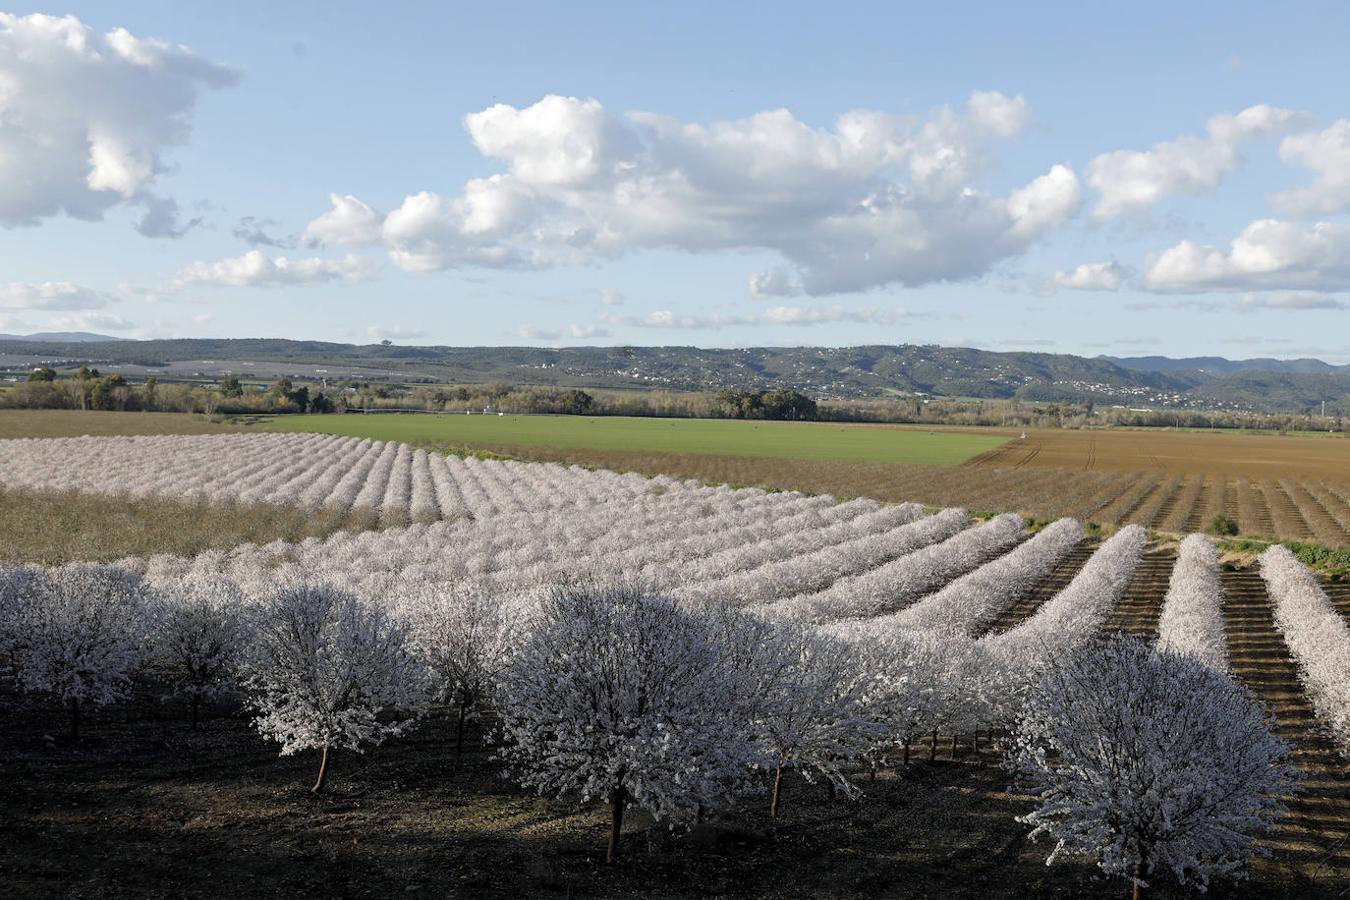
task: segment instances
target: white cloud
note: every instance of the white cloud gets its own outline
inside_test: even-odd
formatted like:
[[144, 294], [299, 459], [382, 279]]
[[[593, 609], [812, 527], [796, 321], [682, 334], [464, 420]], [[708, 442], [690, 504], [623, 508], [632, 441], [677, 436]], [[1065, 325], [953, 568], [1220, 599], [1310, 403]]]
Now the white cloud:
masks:
[[352, 255], [339, 259], [271, 257], [259, 250], [252, 250], [240, 256], [215, 262], [195, 262], [183, 268], [176, 277], [174, 284], [179, 288], [196, 285], [235, 286], [282, 286], [361, 281], [372, 275], [378, 264], [366, 259]]
[[1314, 181], [1306, 186], [1277, 194], [1271, 198], [1273, 205], [1290, 215], [1323, 214], [1334, 213], [1350, 209], [1350, 120], [1342, 119], [1320, 132], [1292, 135], [1281, 141], [1280, 158], [1287, 163], [1301, 165], [1315, 173]]
[[615, 325], [648, 329], [693, 330], [716, 330], [726, 327], [806, 326], [842, 322], [869, 324], [892, 324], [911, 315], [903, 309], [857, 308], [839, 306], [821, 307], [777, 306], [753, 315], [731, 314], [681, 314], [671, 310], [658, 310], [643, 316], [604, 316], [606, 321]]
[[552, 341], [558, 340], [563, 335], [563, 329], [554, 327], [545, 327], [525, 325], [518, 328], [513, 334], [527, 340]]
[[1243, 310], [1273, 309], [1284, 310], [1342, 310], [1350, 307], [1345, 301], [1324, 294], [1296, 292], [1264, 294], [1249, 293], [1238, 299], [1237, 306]]
[[1151, 290], [1162, 292], [1248, 291], [1274, 290], [1329, 291], [1350, 289], [1350, 224], [1322, 222], [1304, 224], [1272, 219], [1251, 222], [1231, 244], [1227, 251], [1185, 240], [1160, 254], [1145, 273], [1145, 286]]
[[0, 309], [69, 310], [96, 309], [107, 305], [108, 297], [100, 292], [68, 282], [48, 282], [38, 283], [13, 282], [0, 284]]
[[569, 337], [573, 339], [590, 339], [610, 336], [610, 330], [596, 325], [582, 325], [573, 323], [565, 327], [545, 326], [522, 326], [515, 330], [514, 335], [528, 340], [547, 341], [557, 341], [565, 337]]
[[54, 318], [47, 322], [45, 330], [60, 331], [83, 331], [90, 332], [127, 331], [136, 327], [134, 323], [120, 316], [103, 313], [78, 313]]
[[165, 167], [161, 154], [189, 139], [191, 115], [200, 91], [232, 84], [238, 75], [231, 69], [199, 57], [188, 48], [151, 38], [141, 39], [120, 28], [100, 36], [74, 17], [0, 14], [0, 168], [0, 226], [34, 225], [59, 213], [93, 221], [114, 205], [130, 202], [149, 206], [140, 230], [152, 236], [172, 236], [183, 229], [175, 223], [176, 204], [149, 191]]
[[384, 326], [372, 325], [367, 327], [366, 332], [369, 337], [378, 340], [401, 340], [424, 338], [427, 333], [424, 329], [412, 326]]
[[1078, 209], [1081, 189], [1076, 174], [1061, 164], [1005, 198], [974, 189], [970, 181], [987, 167], [984, 147], [990, 140], [1011, 137], [1031, 119], [1025, 99], [978, 91], [963, 109], [940, 108], [920, 122], [866, 110], [844, 113], [830, 130], [810, 127], [782, 108], [739, 120], [694, 124], [651, 113], [612, 114], [594, 100], [550, 96], [525, 109], [499, 105], [464, 118], [470, 137], [481, 153], [503, 162], [506, 172], [468, 181], [459, 197], [423, 192], [409, 195], [383, 222], [383, 236], [395, 265], [414, 272], [461, 266], [532, 268], [576, 264], [644, 248], [673, 248], [693, 253], [768, 249], [784, 256], [805, 293], [816, 295], [858, 290], [894, 283], [912, 285], [977, 277], [1064, 221]]
[[749, 278], [748, 288], [751, 296], [759, 299], [771, 297], [781, 297], [792, 296], [802, 293], [801, 284], [796, 280], [791, 272], [784, 268], [777, 268], [770, 271], [753, 273]]
[[1008, 199], [1007, 208], [1013, 221], [1011, 232], [1013, 236], [1031, 239], [1044, 232], [1061, 225], [1078, 212], [1082, 199], [1081, 185], [1075, 173], [1066, 166], [1057, 164], [1045, 175], [1039, 177], [1026, 186], [1013, 192]]
[[610, 288], [600, 289], [599, 298], [601, 304], [607, 306], [619, 306], [624, 304], [625, 300], [625, 295], [618, 291]]
[[0, 332], [9, 333], [25, 333], [29, 327], [18, 317], [0, 314]]
[[1253, 313], [1264, 310], [1309, 311], [1321, 311], [1350, 309], [1350, 304], [1343, 300], [1323, 293], [1305, 292], [1277, 292], [1269, 293], [1249, 292], [1241, 296], [1218, 299], [1205, 299], [1197, 297], [1185, 297], [1143, 301], [1134, 301], [1123, 304], [1125, 309], [1137, 311], [1172, 310], [1182, 309], [1190, 311], [1228, 315], [1239, 313]]
[[1308, 121], [1304, 114], [1265, 105], [1248, 107], [1236, 115], [1219, 115], [1208, 120], [1204, 136], [1185, 135], [1171, 141], [1155, 143], [1149, 151], [1122, 150], [1098, 155], [1091, 162], [1087, 181], [1101, 194], [1092, 216], [1099, 221], [1145, 211], [1165, 196], [1179, 193], [1198, 194], [1216, 189], [1225, 174], [1238, 168], [1243, 160], [1237, 148], [1241, 142], [1278, 133]]
[[1050, 290], [1059, 289], [1101, 291], [1115, 291], [1119, 289], [1126, 275], [1124, 268], [1114, 261], [1097, 263], [1082, 263], [1071, 271], [1056, 271], [1051, 277], [1047, 286]]
[[381, 230], [379, 214], [355, 196], [330, 193], [329, 198], [332, 208], [308, 223], [302, 235], [304, 241], [312, 246], [360, 246], [373, 244], [379, 241]]

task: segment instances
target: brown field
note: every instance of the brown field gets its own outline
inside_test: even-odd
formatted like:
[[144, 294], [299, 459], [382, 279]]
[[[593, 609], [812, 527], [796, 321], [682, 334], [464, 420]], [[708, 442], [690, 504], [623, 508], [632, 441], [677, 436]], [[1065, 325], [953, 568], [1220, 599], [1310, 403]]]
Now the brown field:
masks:
[[1239, 523], [1243, 536], [1319, 543], [1334, 547], [1350, 546], [1350, 478], [1290, 477], [1263, 480], [1217, 474], [1107, 471], [1103, 470], [996, 466], [983, 459], [976, 465], [934, 466], [579, 449], [565, 449], [486, 444], [461, 449], [486, 450], [521, 459], [550, 461], [702, 480], [709, 483], [828, 493], [842, 499], [863, 496], [888, 501], [918, 501], [935, 506], [962, 506], [978, 512], [1014, 511], [1041, 519], [1070, 516], [1108, 526], [1138, 523], [1158, 531], [1179, 534], [1205, 530], [1216, 514], [1223, 513]]
[[1090, 471], [1147, 472], [1163, 475], [1221, 475], [1266, 480], [1293, 477], [1350, 480], [1350, 440], [1339, 434], [1322, 436], [1278, 435], [1261, 433], [1115, 429], [1107, 430], [1038, 429], [1026, 431], [1027, 437], [1009, 442], [970, 461], [966, 465], [1005, 468], [1035, 467]]
[[[1029, 800], [1011, 788], [988, 739], [974, 751], [970, 735], [941, 735], [931, 762], [929, 746], [917, 747], [911, 766], [857, 774], [864, 796], [858, 803], [830, 797], [821, 785], [790, 778], [780, 819], [768, 819], [763, 798], [750, 797], [694, 833], [672, 832], [635, 813], [626, 827], [625, 856], [614, 868], [602, 864], [607, 812], [604, 805], [528, 795], [496, 777], [489, 737], [475, 724], [463, 768], [455, 770], [451, 719], [444, 713], [361, 757], [337, 755], [327, 796], [312, 797], [313, 754], [282, 758], [249, 729], [246, 714], [230, 701], [212, 707], [201, 731], [190, 730], [184, 709], [160, 702], [156, 684], [139, 682], [133, 702], [99, 710], [88, 720], [81, 746], [65, 743], [65, 712], [19, 694], [0, 678], [0, 758], [6, 760], [0, 802], [0, 878], [8, 896], [219, 897], [226, 879], [230, 896], [701, 897], [1113, 898], [1127, 895], [1127, 887], [1074, 860], [1045, 867], [1048, 845], [1030, 842], [1014, 817], [1029, 808]], [[1304, 790], [1263, 845], [1272, 856], [1255, 861], [1248, 881], [1216, 880], [1209, 895], [1223, 898], [1340, 897], [1350, 890], [1350, 773], [1318, 728], [1273, 620], [1262, 580], [1252, 568], [1225, 572], [1229, 653], [1233, 673], [1270, 709], [1304, 776]], [[1106, 630], [1153, 637], [1176, 550], [1173, 543], [1151, 544]], [[1013, 627], [1069, 582], [1096, 544], [1090, 539], [993, 628]], [[1150, 897], [1190, 897], [1160, 879]], [[1331, 587], [1337, 606], [1350, 615], [1350, 590]]]

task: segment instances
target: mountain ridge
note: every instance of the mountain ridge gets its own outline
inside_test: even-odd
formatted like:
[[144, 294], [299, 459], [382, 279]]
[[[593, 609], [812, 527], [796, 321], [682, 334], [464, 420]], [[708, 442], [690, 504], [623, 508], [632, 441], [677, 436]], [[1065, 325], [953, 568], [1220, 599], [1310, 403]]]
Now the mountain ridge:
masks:
[[1138, 357], [1120, 358], [908, 344], [841, 347], [769, 347], [706, 349], [689, 346], [535, 347], [455, 347], [430, 345], [358, 344], [266, 338], [85, 341], [0, 338], [0, 352], [16, 357], [61, 355], [70, 364], [110, 365], [131, 375], [156, 373], [171, 377], [205, 379], [230, 375], [258, 380], [286, 376], [316, 380], [354, 379], [419, 383], [502, 383], [623, 390], [713, 391], [722, 389], [795, 388], [822, 399], [953, 398], [1093, 402], [1124, 406], [1305, 411], [1325, 403], [1350, 412], [1350, 368], [1313, 360]]

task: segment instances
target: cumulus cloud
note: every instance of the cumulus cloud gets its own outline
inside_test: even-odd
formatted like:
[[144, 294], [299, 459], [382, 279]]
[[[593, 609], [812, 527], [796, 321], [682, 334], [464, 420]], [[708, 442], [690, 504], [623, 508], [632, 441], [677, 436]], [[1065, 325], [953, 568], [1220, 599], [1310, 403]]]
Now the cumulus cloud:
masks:
[[1114, 261], [1096, 263], [1084, 263], [1069, 271], [1056, 271], [1051, 277], [1047, 286], [1050, 291], [1057, 289], [1099, 291], [1118, 291], [1126, 275], [1125, 269]]
[[783, 268], [778, 268], [770, 271], [753, 273], [749, 279], [748, 288], [751, 296], [760, 299], [772, 297], [780, 297], [793, 296], [801, 293], [802, 288], [791, 272]]
[[1145, 287], [1161, 292], [1247, 291], [1333, 291], [1350, 289], [1350, 224], [1324, 222], [1300, 223], [1264, 218], [1251, 223], [1231, 243], [1227, 251], [1185, 240], [1166, 250], [1155, 259], [1145, 274]]
[[848, 322], [864, 324], [892, 324], [911, 315], [903, 309], [860, 308], [839, 306], [819, 307], [777, 306], [752, 315], [734, 314], [684, 314], [669, 310], [658, 310], [643, 316], [605, 316], [606, 321], [615, 325], [648, 329], [693, 330], [716, 330], [726, 327], [802, 326], [831, 323]]
[[[738, 120], [697, 124], [647, 112], [612, 114], [596, 100], [549, 96], [524, 109], [500, 104], [464, 118], [470, 138], [481, 153], [502, 163], [506, 171], [468, 181], [458, 196], [416, 192], [385, 217], [380, 231], [395, 264], [412, 272], [458, 267], [540, 268], [615, 257], [639, 248], [673, 248], [693, 253], [764, 249], [782, 254], [803, 291], [814, 296], [891, 284], [915, 285], [977, 277], [1076, 213], [1082, 188], [1072, 170], [1060, 164], [1004, 198], [974, 188], [971, 181], [987, 168], [986, 144], [1018, 134], [1031, 119], [1024, 98], [977, 91], [961, 109], [942, 107], [920, 121], [867, 110], [846, 112], [828, 129], [810, 127], [782, 108]], [[370, 238], [371, 209], [360, 203], [360, 237]]]
[[165, 166], [161, 154], [189, 139], [191, 115], [201, 90], [228, 86], [238, 79], [234, 70], [202, 58], [188, 48], [153, 38], [140, 38], [120, 28], [99, 36], [75, 17], [0, 15], [0, 226], [30, 226], [59, 213], [95, 221], [108, 209], [121, 203], [140, 203], [147, 208], [139, 230], [153, 237], [182, 234], [173, 202], [150, 191]]
[[1288, 136], [1280, 143], [1280, 157], [1286, 163], [1300, 165], [1316, 173], [1312, 184], [1274, 195], [1271, 200], [1277, 208], [1291, 215], [1325, 214], [1339, 212], [1350, 209], [1350, 120], [1342, 119], [1322, 131]]
[[422, 338], [426, 336], [426, 331], [420, 328], [411, 326], [381, 326], [373, 325], [367, 327], [366, 332], [369, 337], [378, 340], [405, 340]]
[[1156, 144], [1148, 151], [1122, 150], [1098, 155], [1091, 160], [1087, 181], [1100, 195], [1092, 215], [1098, 222], [1145, 211], [1165, 196], [1180, 193], [1195, 194], [1215, 190], [1226, 174], [1238, 168], [1242, 161], [1238, 148], [1242, 142], [1279, 133], [1307, 122], [1306, 114], [1266, 105], [1255, 105], [1233, 115], [1219, 115], [1208, 120], [1204, 136], [1187, 135]]
[[12, 282], [0, 284], [0, 309], [53, 310], [80, 310], [101, 308], [107, 304], [109, 298], [101, 292], [68, 282], [44, 282], [40, 283]]
[[626, 298], [621, 292], [610, 288], [600, 289], [599, 298], [601, 304], [607, 306], [616, 306], [623, 305]]
[[352, 255], [339, 259], [271, 257], [259, 250], [252, 250], [240, 256], [215, 262], [195, 262], [182, 269], [173, 283], [179, 288], [197, 285], [232, 286], [292, 286], [339, 282], [354, 282], [367, 279], [378, 265], [368, 260]]
[[355, 196], [332, 193], [329, 197], [332, 209], [309, 222], [303, 233], [303, 240], [312, 246], [363, 246], [379, 242], [381, 230], [379, 214]]

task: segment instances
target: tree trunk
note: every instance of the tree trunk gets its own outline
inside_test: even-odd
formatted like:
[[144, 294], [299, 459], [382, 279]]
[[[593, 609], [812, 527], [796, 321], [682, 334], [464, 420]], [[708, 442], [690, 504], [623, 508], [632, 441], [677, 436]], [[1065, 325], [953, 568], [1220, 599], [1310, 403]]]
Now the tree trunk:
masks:
[[325, 746], [322, 751], [320, 766], [317, 778], [311, 790], [312, 793], [317, 794], [321, 791], [325, 784], [329, 760], [329, 747]]
[[781, 786], [783, 767], [781, 761], [776, 768], [772, 790], [770, 814], [771, 818], [777, 818], [780, 801]]
[[930, 762], [935, 761], [936, 757], [938, 737], [938, 733], [935, 729], [931, 734], [930, 753]]
[[458, 710], [455, 764], [456, 768], [459, 768], [461, 760], [464, 741], [465, 717], [466, 713], [466, 704], [461, 700]]
[[199, 729], [200, 716], [199, 714], [200, 706], [200, 695], [193, 692], [191, 704], [191, 723], [193, 731]]
[[705, 814], [704, 806], [701, 802], [696, 805], [695, 816], [695, 824], [702, 824], [704, 820]]
[[869, 782], [875, 783], [877, 775], [877, 765], [874, 763], [870, 765], [869, 772]]
[[72, 743], [77, 743], [80, 738], [81, 712], [80, 704], [78, 698], [72, 698], [71, 703], [71, 725], [70, 736]]
[[972, 741], [972, 752], [979, 753], [979, 730], [977, 729], [973, 732]]
[[907, 738], [903, 743], [903, 766], [908, 767], [910, 763], [910, 755], [911, 741]]
[[1144, 888], [1141, 881], [1144, 875], [1146, 857], [1142, 852], [1134, 867], [1134, 874], [1132, 890], [1132, 900], [1141, 900], [1144, 894]]
[[606, 860], [607, 864], [613, 864], [617, 858], [626, 799], [626, 792], [621, 783], [613, 790], [611, 798], [612, 814], [611, 826]]

